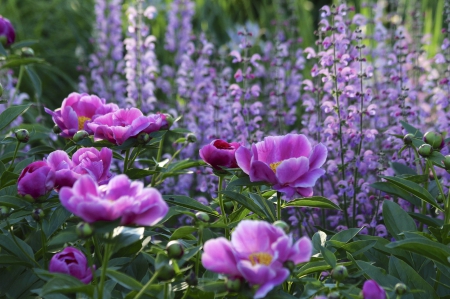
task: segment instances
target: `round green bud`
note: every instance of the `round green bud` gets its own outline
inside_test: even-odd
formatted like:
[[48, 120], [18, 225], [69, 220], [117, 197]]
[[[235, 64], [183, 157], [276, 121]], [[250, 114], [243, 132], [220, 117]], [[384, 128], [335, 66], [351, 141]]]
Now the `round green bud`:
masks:
[[442, 203], [444, 199], [444, 197], [440, 192], [436, 198], [436, 200], [440, 203]]
[[34, 57], [35, 54], [33, 49], [29, 47], [23, 47], [21, 50], [21, 56], [24, 57]]
[[143, 132], [142, 132], [137, 135], [137, 139], [138, 143], [143, 144], [145, 144], [149, 142], [150, 138], [150, 137], [147, 133]]
[[289, 260], [283, 263], [283, 267], [287, 268], [291, 273], [295, 270], [295, 263]]
[[195, 143], [197, 140], [197, 138], [195, 134], [191, 133], [190, 133], [186, 135], [186, 141], [189, 143]]
[[348, 271], [346, 267], [342, 265], [338, 265], [332, 270], [331, 275], [332, 278], [337, 281], [340, 282], [344, 280], [348, 277]]
[[203, 212], [197, 212], [195, 215], [198, 220], [202, 222], [206, 223], [210, 221], [210, 217], [207, 213]]
[[44, 218], [45, 214], [43, 210], [39, 208], [33, 210], [31, 215], [33, 219], [37, 222], [39, 222]]
[[5, 206], [0, 206], [0, 219], [6, 218], [9, 214], [10, 210], [10, 208]]
[[329, 293], [327, 297], [327, 299], [338, 299], [340, 298], [340, 294], [337, 292], [331, 292], [333, 293]]
[[93, 235], [94, 229], [89, 223], [85, 222], [80, 222], [76, 227], [76, 231], [77, 235], [81, 238], [87, 238]]
[[53, 128], [53, 132], [56, 134], [60, 134], [62, 132], [61, 128], [57, 125], [56, 124]]
[[406, 134], [403, 138], [404, 144], [409, 145], [411, 145], [413, 141], [414, 135], [409, 133], [410, 134]]
[[167, 113], [163, 113], [163, 114], [165, 117], [167, 124], [164, 125], [160, 128], [163, 130], [169, 130], [172, 125], [173, 125], [174, 121], [174, 119], [172, 115]]
[[429, 144], [424, 144], [420, 146], [418, 150], [419, 154], [423, 157], [428, 157], [432, 154], [433, 150], [433, 147]]
[[242, 287], [242, 283], [241, 279], [237, 278], [233, 279], [227, 279], [225, 283], [226, 285], [227, 290], [230, 292], [236, 292], [240, 291], [241, 287]]
[[164, 280], [162, 281], [170, 280], [175, 277], [175, 271], [172, 264], [170, 263], [161, 267], [157, 276], [159, 280]]
[[280, 228], [287, 234], [288, 234], [290, 229], [289, 225], [285, 222], [281, 220], [278, 220], [274, 222], [273, 225]]
[[194, 271], [190, 271], [190, 273], [185, 278], [185, 282], [190, 286], [197, 286], [198, 284], [198, 279]]
[[402, 295], [406, 293], [407, 289], [406, 285], [402, 283], [397, 283], [395, 286], [395, 293], [398, 295]]
[[450, 155], [446, 155], [444, 158], [444, 160], [442, 161], [444, 165], [446, 170], [450, 170]]
[[444, 140], [441, 134], [434, 132], [430, 131], [424, 134], [423, 141], [433, 147], [433, 149], [439, 150], [443, 148], [444, 144]]
[[0, 98], [3, 94], [4, 89], [1, 83], [0, 84]]
[[226, 202], [224, 204], [225, 211], [227, 214], [231, 214], [234, 210], [234, 204], [230, 201]]
[[25, 129], [20, 129], [15, 131], [15, 135], [18, 141], [23, 143], [27, 143], [29, 141], [30, 135], [29, 137], [29, 132]]
[[169, 257], [170, 258], [176, 259], [180, 259], [184, 254], [184, 247], [179, 241], [175, 240], [174, 241], [170, 241], [166, 246], [166, 250]]
[[82, 130], [78, 131], [73, 137], [73, 140], [76, 142], [78, 142], [88, 137], [89, 135], [89, 133], [88, 132], [84, 130]]

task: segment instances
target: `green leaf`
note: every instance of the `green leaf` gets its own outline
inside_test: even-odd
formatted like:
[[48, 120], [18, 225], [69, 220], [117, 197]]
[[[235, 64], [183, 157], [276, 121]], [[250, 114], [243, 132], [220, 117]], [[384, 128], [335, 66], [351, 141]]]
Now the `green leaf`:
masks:
[[391, 201], [385, 200], [383, 204], [383, 216], [385, 225], [387, 229], [392, 236], [397, 239], [403, 239], [404, 236], [398, 235], [406, 231], [417, 231], [416, 225], [413, 219], [409, 216], [407, 212], [402, 209], [399, 205]]
[[337, 260], [334, 254], [330, 250], [325, 247], [320, 247], [320, 251], [322, 255], [322, 256], [327, 263], [328, 264], [332, 267], [330, 268], [335, 268], [336, 266]]
[[357, 256], [374, 247], [377, 242], [376, 240], [361, 240], [359, 241], [351, 242], [344, 245], [341, 248], [351, 253], [353, 256]]
[[421, 186], [413, 182], [398, 177], [380, 176], [380, 177], [385, 179], [399, 187], [404, 190], [411, 193], [417, 197], [429, 203], [438, 209], [442, 211], [444, 210], [438, 205], [438, 204], [434, 198], [429, 192], [429, 191], [424, 188]]
[[0, 196], [0, 206], [4, 206], [12, 208], [17, 209], [21, 207], [30, 205], [29, 203], [22, 199], [18, 197], [7, 195], [2, 195], [4, 196]]
[[79, 238], [76, 233], [75, 231], [75, 227], [71, 227], [61, 232], [60, 232], [51, 239], [48, 244], [49, 249], [54, 248], [59, 248], [66, 243], [70, 242], [74, 242], [78, 240]]
[[93, 285], [88, 285], [84, 284], [80, 281], [72, 276], [61, 274], [49, 280], [43, 287], [41, 291], [41, 296], [45, 296], [45, 295], [57, 293], [61, 294], [65, 294], [84, 293], [92, 297], [95, 289]]
[[232, 181], [227, 185], [226, 190], [232, 191], [231, 190], [235, 189], [235, 187], [248, 186], [258, 186], [265, 185], [266, 183], [262, 181], [255, 182], [251, 182], [249, 177], [248, 176], [244, 176], [246, 177], [238, 178]]
[[409, 133], [414, 135], [416, 139], [417, 138], [422, 139], [423, 137], [423, 133], [419, 132], [421, 131], [419, 130], [413, 126], [403, 121], [400, 121], [401, 124], [405, 130]]
[[8, 254], [0, 254], [0, 265], [5, 266], [10, 266], [8, 265], [17, 266], [21, 265], [24, 266], [30, 266], [30, 263], [21, 259], [16, 256]]
[[170, 240], [184, 239], [195, 240], [196, 238], [192, 236], [192, 232], [193, 234], [196, 230], [197, 232], [197, 228], [190, 226], [182, 226], [184, 227], [177, 228], [173, 233], [170, 238]]
[[164, 200], [169, 203], [179, 206], [194, 210], [201, 211], [205, 212], [206, 213], [214, 215], [218, 215], [218, 212], [214, 210], [210, 207], [206, 206], [191, 198], [186, 196], [172, 195], [163, 195]]
[[364, 227], [360, 228], [353, 228], [341, 231], [330, 238], [330, 241], [338, 241], [343, 243], [347, 243], [348, 242], [356, 236], [360, 231], [364, 229]]
[[44, 221], [43, 224], [43, 228], [46, 236], [49, 237], [57, 230], [61, 227], [70, 216], [72, 213], [66, 210], [63, 206], [58, 206], [52, 213], [50, 217], [49, 221]]
[[282, 206], [282, 208], [291, 207], [302, 207], [321, 208], [330, 209], [341, 210], [341, 208], [337, 205], [331, 201], [324, 197], [318, 196], [314, 196], [312, 197], [308, 197], [296, 199], [293, 200], [288, 202]]
[[[144, 229], [143, 227], [139, 227], [135, 228], [131, 227], [120, 226], [116, 228], [115, 228], [113, 232], [113, 235], [114, 239], [113, 238], [114, 246], [114, 252], [116, 252], [120, 249], [138, 242], [139, 241], [144, 238]], [[139, 250], [141, 247], [141, 243], [143, 242], [139, 242]]]
[[127, 170], [125, 173], [130, 179], [134, 180], [143, 178], [154, 174], [158, 172], [154, 170], [139, 169], [133, 168], [129, 168], [131, 169], [127, 169]]
[[441, 227], [444, 223], [442, 219], [434, 218], [418, 213], [414, 213], [410, 212], [408, 214], [413, 218], [425, 224], [430, 227]]
[[0, 65], [0, 69], [8, 69], [14, 67], [31, 64], [38, 63], [45, 63], [45, 60], [44, 60], [40, 58], [31, 57], [27, 58], [15, 57], [14, 58], [8, 59], [6, 63], [1, 66]]
[[11, 49], [20, 49], [24, 47], [29, 47], [37, 43], [39, 43], [39, 40], [25, 40], [18, 42], [11, 45]]
[[25, 66], [25, 69], [31, 81], [37, 98], [40, 98], [42, 94], [42, 85], [41, 81], [39, 77], [36, 73], [31, 66]]
[[258, 205], [254, 203], [254, 201], [247, 197], [239, 193], [232, 191], [222, 191], [222, 194], [231, 199], [234, 200], [259, 216], [264, 219], [268, 218]]
[[[34, 254], [32, 249], [29, 245], [19, 238], [16, 237], [14, 242], [10, 234], [3, 234], [1, 235], [0, 236], [0, 247], [4, 249], [11, 254], [15, 255], [21, 259], [30, 263], [34, 263]], [[19, 245], [16, 245], [16, 241], [17, 243]]]
[[401, 163], [395, 162], [390, 162], [389, 164], [394, 171], [396, 175], [402, 175], [406, 174], [411, 175], [417, 175], [416, 171], [413, 169]]
[[275, 206], [272, 201], [262, 197], [258, 194], [250, 193], [248, 193], [249, 197], [252, 199], [255, 204], [259, 206], [259, 208], [263, 211], [267, 218], [268, 219], [270, 219], [270, 221], [275, 222], [276, 220], [275, 214], [276, 214], [275, 210]]
[[143, 285], [139, 282], [133, 278], [127, 275], [117, 271], [109, 269], [107, 269], [106, 275], [119, 284], [128, 289], [133, 290], [140, 291], [143, 287]]
[[0, 131], [6, 127], [14, 120], [19, 116], [27, 111], [31, 106], [32, 105], [18, 105], [16, 106], [12, 106], [3, 111], [0, 115]]
[[438, 262], [449, 267], [450, 265], [449, 259], [450, 255], [450, 248], [444, 245], [434, 241], [428, 239], [423, 237], [418, 236], [413, 238], [409, 238], [386, 245], [387, 248], [397, 248], [407, 250], [421, 255]]
[[389, 273], [394, 276], [398, 278], [407, 285], [410, 289], [417, 290], [421, 290], [424, 292], [418, 292], [413, 294], [415, 299], [420, 299], [439, 298], [439, 297], [431, 285], [424, 280], [414, 269], [404, 262], [395, 257], [391, 256], [389, 260]]
[[372, 184], [371, 183], [370, 187], [384, 192], [391, 195], [397, 196], [406, 200], [416, 206], [421, 206], [421, 200], [416, 197], [412, 195], [408, 192], [394, 184], [390, 182], [377, 182]]
[[[299, 269], [296, 275], [298, 277], [302, 277], [312, 273], [316, 273], [330, 270], [333, 268], [325, 261], [318, 261], [312, 262], [310, 261], [303, 266]], [[353, 262], [345, 262], [343, 263], [338, 263], [338, 265], [350, 266]]]

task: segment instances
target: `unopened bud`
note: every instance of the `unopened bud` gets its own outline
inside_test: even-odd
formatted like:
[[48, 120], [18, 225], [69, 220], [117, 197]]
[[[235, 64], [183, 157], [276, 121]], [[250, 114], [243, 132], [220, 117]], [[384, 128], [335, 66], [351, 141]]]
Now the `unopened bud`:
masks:
[[189, 143], [195, 143], [197, 140], [197, 138], [195, 134], [191, 133], [190, 133], [186, 135], [186, 141]]
[[190, 273], [185, 278], [185, 282], [190, 286], [197, 286], [198, 284], [198, 279], [194, 271], [190, 271]]
[[78, 131], [73, 137], [73, 140], [76, 142], [78, 142], [88, 137], [89, 135], [89, 133], [88, 132], [84, 130], [82, 130]]
[[166, 249], [167, 253], [170, 259], [171, 258], [176, 259], [180, 259], [184, 254], [184, 247], [179, 241], [175, 240], [176, 241], [171, 241], [167, 244]]
[[5, 206], [0, 206], [0, 219], [6, 218], [9, 214], [10, 210], [10, 208]]
[[160, 280], [167, 281], [165, 280], [170, 280], [175, 277], [175, 271], [173, 267], [172, 263], [170, 263], [163, 266], [159, 269], [158, 278]]
[[57, 125], [56, 124], [53, 128], [53, 132], [56, 134], [58, 134], [62, 132], [61, 128]]
[[342, 265], [338, 265], [332, 270], [331, 275], [332, 278], [337, 281], [340, 282], [344, 280], [348, 277], [348, 271], [346, 267]]
[[33, 219], [37, 222], [39, 222], [44, 218], [45, 214], [43, 210], [39, 208], [33, 210], [31, 215]]
[[33, 49], [28, 47], [23, 47], [21, 50], [21, 56], [24, 57], [34, 57], [35, 54]]
[[137, 139], [138, 143], [143, 144], [147, 144], [150, 139], [150, 137], [147, 133], [143, 132], [142, 132], [137, 135]]
[[273, 225], [280, 228], [287, 234], [288, 234], [290, 229], [289, 225], [285, 222], [280, 220], [273, 222]]
[[166, 121], [166, 124], [161, 127], [162, 130], [169, 130], [173, 124], [174, 123], [174, 119], [172, 115], [167, 113], [163, 113], [164, 116]]
[[441, 134], [434, 132], [430, 131], [424, 134], [423, 141], [433, 147], [433, 149], [439, 150], [443, 148], [444, 144], [444, 140]]
[[20, 129], [15, 131], [15, 135], [18, 141], [23, 143], [27, 143], [29, 141], [30, 135], [29, 137], [29, 132], [25, 129]]
[[446, 155], [444, 158], [444, 160], [442, 161], [444, 165], [446, 170], [450, 170], [450, 155]]
[[206, 223], [210, 221], [210, 217], [207, 213], [203, 212], [197, 212], [195, 215], [198, 220], [202, 222]]
[[422, 157], [427, 157], [431, 155], [433, 151], [433, 147], [429, 144], [424, 144], [419, 147], [418, 152]]
[[404, 144], [409, 145], [411, 145], [413, 141], [414, 135], [412, 134], [406, 134], [403, 138]]
[[76, 227], [76, 231], [77, 235], [81, 238], [87, 238], [91, 236], [92, 236], [94, 231], [92, 226], [89, 223], [85, 222], [80, 222]]
[[407, 289], [406, 285], [402, 283], [397, 283], [395, 286], [395, 293], [398, 295], [402, 295], [406, 293]]
[[242, 285], [242, 282], [240, 278], [237, 278], [233, 279], [227, 279], [226, 283], [226, 287], [229, 292], [237, 292], [241, 289]]

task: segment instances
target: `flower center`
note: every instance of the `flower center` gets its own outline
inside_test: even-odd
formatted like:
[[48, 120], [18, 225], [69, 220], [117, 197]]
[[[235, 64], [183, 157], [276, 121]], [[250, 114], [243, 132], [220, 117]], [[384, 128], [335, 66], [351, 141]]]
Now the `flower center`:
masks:
[[271, 262], [273, 258], [270, 254], [262, 252], [258, 252], [260, 253], [254, 253], [250, 254], [249, 259], [253, 267], [256, 264], [270, 265]]
[[270, 165], [269, 165], [273, 172], [276, 173], [276, 171], [277, 167], [284, 161], [280, 161], [278, 162], [270, 163]]
[[81, 117], [78, 117], [78, 130], [82, 130], [84, 129], [84, 125], [86, 121], [91, 120], [91, 118], [83, 116], [79, 116]]

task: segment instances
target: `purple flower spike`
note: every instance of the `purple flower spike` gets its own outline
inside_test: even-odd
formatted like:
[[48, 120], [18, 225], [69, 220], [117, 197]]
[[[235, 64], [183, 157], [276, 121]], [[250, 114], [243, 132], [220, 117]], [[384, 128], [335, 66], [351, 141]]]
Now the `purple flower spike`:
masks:
[[372, 280], [368, 280], [364, 283], [362, 291], [363, 295], [363, 299], [386, 299], [386, 294], [383, 288], [378, 285], [376, 281]]
[[12, 25], [9, 20], [0, 16], [0, 40], [3, 44], [7, 46], [13, 44], [15, 40], [15, 31]]
[[142, 182], [130, 181], [126, 175], [119, 175], [111, 179], [107, 185], [99, 187], [92, 177], [88, 175], [85, 175], [76, 181], [72, 188], [64, 187], [60, 190], [60, 199], [63, 206], [68, 210], [85, 221], [91, 223], [98, 221], [112, 221], [121, 218], [121, 225], [127, 225], [150, 226], [155, 224], [163, 218], [168, 211], [168, 206], [162, 198], [161, 194], [155, 188], [144, 188]]
[[88, 264], [86, 256], [79, 250], [73, 247], [67, 247], [62, 251], [54, 255], [50, 261], [49, 267], [49, 271], [55, 273], [61, 273], [69, 275], [74, 277], [78, 279], [85, 284], [89, 284], [92, 279], [92, 273], [91, 269]]
[[292, 236], [288, 235], [280, 228], [263, 221], [245, 220], [239, 223], [232, 235], [231, 242], [223, 238], [208, 240], [204, 246], [204, 252], [202, 256], [202, 264], [208, 270], [226, 275], [228, 278], [233, 279], [239, 278], [244, 279], [252, 286], [259, 286], [253, 298], [264, 298], [268, 292], [276, 286], [281, 284], [289, 275], [289, 270], [283, 266], [285, 262], [291, 261], [295, 264], [309, 261], [312, 254], [312, 242], [304, 236], [293, 245]]
[[244, 147], [240, 147], [236, 152], [236, 159], [239, 166], [243, 171], [249, 175], [252, 182], [259, 181], [264, 181], [272, 185], [274, 189], [285, 193], [288, 198], [292, 198], [297, 193], [303, 196], [312, 196], [315, 183], [325, 172], [321, 167], [325, 162], [327, 155], [327, 148], [322, 144], [318, 144], [313, 148], [305, 135], [299, 134], [289, 134], [284, 136], [270, 136], [265, 138], [264, 141], [253, 144], [251, 151]]

